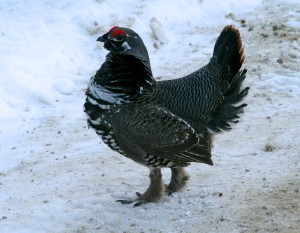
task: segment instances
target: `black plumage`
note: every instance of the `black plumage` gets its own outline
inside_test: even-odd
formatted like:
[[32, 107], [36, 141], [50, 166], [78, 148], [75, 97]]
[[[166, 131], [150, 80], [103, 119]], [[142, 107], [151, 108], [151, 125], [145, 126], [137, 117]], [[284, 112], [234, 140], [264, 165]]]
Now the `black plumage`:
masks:
[[[150, 168], [150, 186], [143, 195], [138, 193], [137, 205], [147, 202], [152, 202], [160, 199], [164, 190], [161, 178], [161, 167], [169, 167], [172, 171], [172, 178], [166, 189], [168, 193], [181, 190], [185, 185], [189, 176], [184, 172], [183, 167], [188, 166], [192, 161], [212, 165], [211, 155], [212, 139], [213, 133], [231, 129], [231, 124], [236, 123], [246, 104], [237, 105], [248, 93], [248, 87], [241, 90], [241, 84], [245, 78], [246, 70], [240, 70], [244, 60], [244, 50], [238, 29], [231, 25], [224, 28], [216, 42], [212, 58], [207, 65], [188, 75], [179, 79], [156, 82], [152, 74], [149, 57], [145, 46], [138, 34], [128, 28], [114, 27], [108, 32], [99, 38], [98, 41], [104, 42], [104, 47], [110, 51], [101, 67], [91, 79], [86, 95], [85, 111], [88, 117], [88, 123], [110, 148], [131, 159]], [[132, 203], [123, 199], [122, 203]]]

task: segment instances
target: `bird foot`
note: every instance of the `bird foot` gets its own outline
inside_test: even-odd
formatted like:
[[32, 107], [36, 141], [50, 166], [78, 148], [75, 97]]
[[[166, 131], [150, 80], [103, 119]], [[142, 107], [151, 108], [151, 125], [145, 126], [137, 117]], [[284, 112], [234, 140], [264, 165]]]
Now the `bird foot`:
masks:
[[138, 197], [137, 199], [131, 200], [118, 200], [115, 202], [120, 202], [122, 204], [130, 204], [135, 203], [133, 207], [137, 207], [147, 203], [149, 203], [157, 201], [158, 200], [149, 197], [146, 193], [144, 194], [142, 194], [138, 192], [136, 192], [136, 194]]
[[165, 193], [169, 196], [170, 196], [175, 192], [181, 191], [186, 185], [188, 181], [189, 177], [189, 175], [182, 169], [184, 168], [173, 168], [171, 169], [172, 173], [172, 177], [170, 183], [167, 185], [165, 185]]
[[130, 204], [135, 202], [134, 207], [136, 207], [146, 203], [159, 201], [163, 195], [164, 191], [164, 187], [162, 181], [162, 177], [160, 168], [151, 168], [149, 178], [150, 176], [150, 184], [148, 188], [144, 194], [142, 194], [138, 192], [135, 193], [138, 197], [138, 198], [134, 200], [120, 200], [116, 201], [122, 204]]

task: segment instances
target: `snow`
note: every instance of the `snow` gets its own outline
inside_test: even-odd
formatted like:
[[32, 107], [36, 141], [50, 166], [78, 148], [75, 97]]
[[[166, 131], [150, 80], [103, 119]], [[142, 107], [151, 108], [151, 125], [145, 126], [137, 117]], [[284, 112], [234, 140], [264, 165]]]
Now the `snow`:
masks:
[[[70, 1], [33, 1], [12, 0], [1, 2], [0, 11], [1, 26], [0, 31], [0, 109], [0, 233], [19, 232], [25, 233], [50, 232], [299, 232], [300, 218], [299, 168], [300, 134], [300, 55], [299, 32], [300, 10], [298, 1], [263, 1], [259, 0], [243, 2], [235, 0], [193, 1], [112, 1], [102, 0]], [[245, 45], [247, 76], [245, 83], [251, 87], [247, 100], [248, 106], [239, 124], [230, 132], [216, 136], [213, 151], [214, 167], [194, 163], [186, 169], [192, 177], [186, 190], [164, 198], [159, 204], [153, 203], [136, 208], [121, 205], [114, 200], [134, 197], [136, 191], [143, 192], [148, 184], [148, 169], [139, 165], [112, 151], [101, 143], [95, 132], [86, 127], [86, 117], [83, 112], [84, 92], [91, 77], [101, 65], [107, 52], [96, 39], [115, 25], [132, 28], [142, 37], [148, 49], [154, 74], [158, 80], [177, 78], [187, 74], [206, 64], [210, 58], [216, 38], [226, 24], [235, 24], [240, 30]], [[167, 184], [170, 172], [165, 168], [163, 177]]]

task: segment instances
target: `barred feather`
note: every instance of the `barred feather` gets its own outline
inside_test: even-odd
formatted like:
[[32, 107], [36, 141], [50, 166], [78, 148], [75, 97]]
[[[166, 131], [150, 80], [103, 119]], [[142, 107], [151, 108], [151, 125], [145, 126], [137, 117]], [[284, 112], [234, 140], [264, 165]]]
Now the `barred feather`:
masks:
[[86, 93], [85, 111], [88, 116], [88, 123], [110, 148], [130, 158], [139, 163], [152, 167], [180, 167], [187, 166], [192, 162], [200, 162], [212, 165], [211, 154], [212, 133], [231, 129], [231, 124], [236, 123], [246, 104], [239, 104], [248, 93], [248, 87], [241, 90], [241, 86], [246, 76], [246, 70], [240, 70], [245, 58], [241, 37], [236, 27], [231, 25], [224, 28], [216, 42], [212, 58], [207, 65], [192, 73], [180, 79], [156, 82], [153, 78], [147, 51], [140, 37], [130, 29], [122, 28], [122, 40], [109, 40], [109, 32], [101, 37], [100, 41], [105, 42], [105, 47], [111, 50], [101, 68], [91, 80], [89, 87]]

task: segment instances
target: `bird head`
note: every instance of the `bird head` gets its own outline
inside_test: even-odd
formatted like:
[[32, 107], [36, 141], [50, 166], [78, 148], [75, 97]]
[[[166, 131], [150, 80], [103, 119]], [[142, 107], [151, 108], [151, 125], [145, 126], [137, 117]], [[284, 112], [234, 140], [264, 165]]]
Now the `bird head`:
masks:
[[105, 48], [112, 53], [116, 53], [126, 55], [130, 55], [147, 62], [149, 61], [149, 58], [147, 50], [142, 40], [138, 34], [132, 30], [127, 28], [122, 27], [114, 26], [106, 33], [98, 38], [97, 41], [104, 42], [104, 48]]

